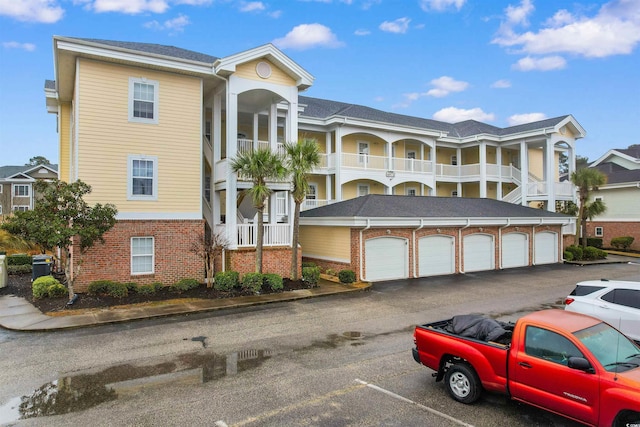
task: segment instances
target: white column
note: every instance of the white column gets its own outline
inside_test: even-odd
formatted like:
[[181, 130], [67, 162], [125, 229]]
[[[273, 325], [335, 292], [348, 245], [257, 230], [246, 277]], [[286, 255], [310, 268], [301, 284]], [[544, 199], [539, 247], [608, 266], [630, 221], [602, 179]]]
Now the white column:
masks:
[[[230, 249], [236, 249], [238, 244], [237, 239], [237, 177], [230, 166], [227, 167], [226, 192], [226, 212], [225, 212], [227, 236], [230, 243]], [[226, 101], [226, 117], [227, 151], [227, 159], [234, 159], [237, 154], [237, 94], [229, 91]]]
[[521, 204], [524, 206], [528, 205], [527, 192], [529, 178], [528, 163], [528, 146], [523, 140], [520, 144], [520, 158], [521, 180]]
[[337, 127], [335, 131], [335, 145], [336, 149], [335, 160], [335, 168], [336, 172], [335, 179], [335, 197], [336, 201], [342, 201], [341, 175], [342, 153], [342, 144], [341, 127]]
[[480, 181], [479, 185], [480, 189], [480, 198], [487, 198], [487, 182], [486, 171], [487, 167], [486, 152], [486, 142], [481, 142], [479, 146], [479, 151]]
[[221, 160], [221, 147], [222, 143], [221, 138], [222, 122], [221, 93], [216, 93], [214, 96], [212, 111], [213, 117], [211, 126], [213, 151], [213, 157], [214, 165], [211, 166], [214, 167], [217, 162]]
[[555, 202], [556, 200], [555, 193], [555, 139], [552, 135], [551, 137], [547, 138], [545, 142], [545, 151], [544, 158], [546, 186], [547, 188], [547, 210], [555, 213]]
[[256, 150], [259, 148], [259, 114], [254, 112], [253, 117], [252, 133], [253, 141], [253, 149]]
[[296, 142], [298, 139], [298, 91], [297, 87], [291, 87], [291, 93], [289, 103], [289, 107], [287, 115], [287, 119], [288, 124], [287, 129], [288, 134], [285, 134], [286, 141], [291, 142]]
[[[331, 132], [325, 132], [325, 153], [327, 156], [327, 167], [330, 166], [329, 162], [329, 158], [331, 154]], [[332, 200], [331, 175], [327, 174], [325, 177], [325, 181], [326, 197], [328, 203], [331, 199]]]
[[275, 152], [277, 149], [277, 104], [271, 103], [269, 110], [268, 126], [269, 144], [271, 150]]
[[496, 160], [498, 172], [497, 192], [496, 196], [497, 200], [502, 200], [503, 196], [502, 191], [502, 153], [501, 146], [497, 146], [496, 151]]

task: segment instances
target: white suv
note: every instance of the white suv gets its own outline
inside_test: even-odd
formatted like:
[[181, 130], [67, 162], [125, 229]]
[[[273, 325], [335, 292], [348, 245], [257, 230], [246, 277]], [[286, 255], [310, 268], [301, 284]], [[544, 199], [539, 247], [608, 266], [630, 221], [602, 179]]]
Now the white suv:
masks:
[[622, 281], [601, 279], [590, 281], [579, 282], [571, 293], [565, 300], [565, 310], [586, 314], [600, 319], [610, 324], [635, 341], [640, 343], [640, 282]]

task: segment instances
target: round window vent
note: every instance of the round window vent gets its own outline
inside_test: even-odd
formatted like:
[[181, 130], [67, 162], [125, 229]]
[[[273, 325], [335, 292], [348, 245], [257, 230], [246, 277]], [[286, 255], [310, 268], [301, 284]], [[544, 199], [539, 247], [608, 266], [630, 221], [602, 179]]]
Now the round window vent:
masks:
[[256, 71], [258, 75], [262, 78], [269, 78], [271, 75], [272, 69], [271, 71], [271, 66], [266, 62], [259, 62], [256, 66]]

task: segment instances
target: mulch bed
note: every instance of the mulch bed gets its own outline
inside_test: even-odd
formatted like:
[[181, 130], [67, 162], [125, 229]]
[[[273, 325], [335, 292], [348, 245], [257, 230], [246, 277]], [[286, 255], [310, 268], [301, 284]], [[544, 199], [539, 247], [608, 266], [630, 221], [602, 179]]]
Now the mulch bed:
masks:
[[[83, 293], [79, 293], [78, 298], [73, 305], [67, 307], [68, 297], [35, 299], [33, 298], [31, 286], [31, 274], [26, 275], [9, 275], [7, 287], [0, 288], [0, 295], [13, 295], [24, 298], [44, 313], [66, 310], [75, 310], [97, 308], [103, 308], [115, 306], [176, 299], [183, 298], [208, 299], [215, 299], [253, 295], [253, 293], [240, 291], [227, 292], [217, 291], [212, 288], [208, 288], [203, 284], [197, 288], [179, 293], [172, 291], [167, 287], [163, 288], [153, 295], [130, 294], [126, 297], [120, 298], [111, 297], [106, 295], [90, 295]], [[293, 281], [285, 278], [283, 281], [284, 289], [277, 292], [284, 292], [302, 289], [308, 289], [313, 287], [301, 280]], [[261, 293], [273, 293], [269, 289]], [[59, 280], [64, 283], [64, 275]]]

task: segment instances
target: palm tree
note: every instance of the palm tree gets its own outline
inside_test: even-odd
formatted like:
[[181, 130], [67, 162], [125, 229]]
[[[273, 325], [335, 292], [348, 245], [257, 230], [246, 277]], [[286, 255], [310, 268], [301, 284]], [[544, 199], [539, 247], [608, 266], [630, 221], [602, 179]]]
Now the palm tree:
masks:
[[267, 185], [265, 181], [280, 179], [286, 177], [286, 170], [284, 167], [282, 158], [268, 149], [260, 149], [245, 153], [241, 153], [236, 158], [231, 161], [232, 170], [240, 176], [252, 181], [253, 187], [246, 192], [252, 197], [253, 206], [257, 209], [258, 218], [256, 242], [256, 273], [262, 273], [264, 222], [263, 213], [266, 201], [272, 191]]
[[320, 162], [319, 148], [315, 140], [306, 138], [295, 142], [291, 142], [285, 143], [284, 147], [286, 154], [287, 167], [292, 179], [292, 193], [295, 203], [295, 207], [293, 223], [291, 277], [292, 280], [298, 280], [298, 265], [297, 261], [298, 255], [300, 206], [305, 199], [309, 189], [309, 185], [307, 179], [309, 174]]
[[586, 223], [587, 219], [591, 220], [596, 216], [605, 212], [606, 208], [602, 200], [597, 200], [591, 203], [588, 202], [591, 191], [597, 191], [598, 187], [606, 183], [607, 177], [596, 169], [590, 168], [585, 168], [577, 170], [571, 174], [571, 181], [578, 189], [579, 202], [578, 223], [576, 229], [576, 235], [574, 241], [575, 246], [579, 243], [580, 230], [582, 232], [582, 246], [586, 247], [587, 238], [586, 227]]

